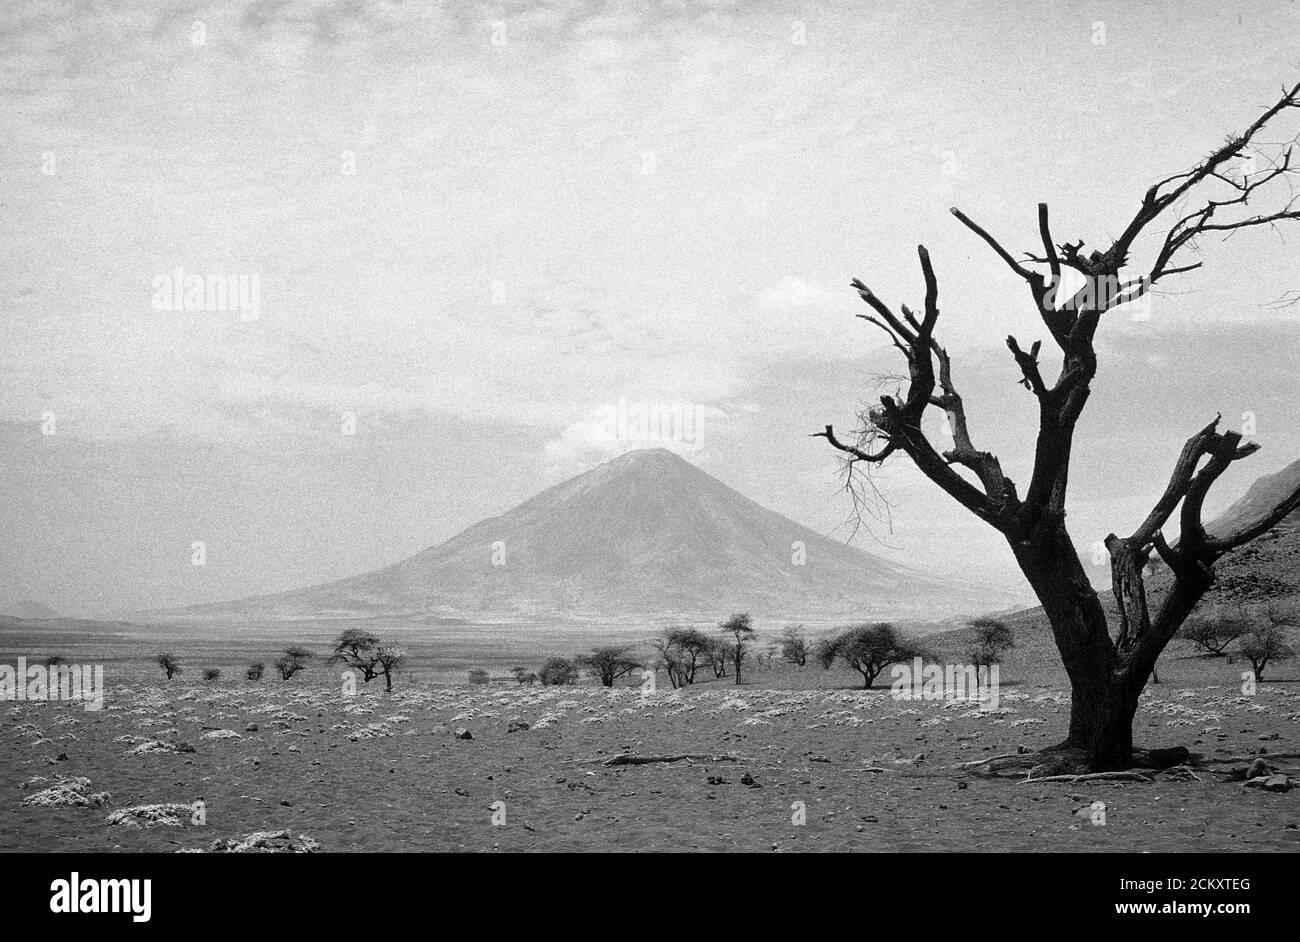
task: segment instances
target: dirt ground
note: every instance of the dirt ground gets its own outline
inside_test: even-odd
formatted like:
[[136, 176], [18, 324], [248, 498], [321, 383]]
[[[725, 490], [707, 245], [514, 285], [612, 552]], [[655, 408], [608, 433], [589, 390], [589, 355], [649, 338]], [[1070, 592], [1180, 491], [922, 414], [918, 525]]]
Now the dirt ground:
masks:
[[[1300, 789], [1279, 793], [1244, 788], [1223, 774], [1198, 769], [1199, 779], [1158, 776], [1153, 783], [1027, 783], [976, 776], [955, 767], [965, 762], [1060, 741], [1068, 718], [1068, 695], [1061, 685], [1004, 684], [998, 713], [982, 715], [970, 702], [894, 701], [886, 689], [774, 689], [718, 683], [643, 697], [639, 688], [419, 685], [386, 694], [374, 683], [347, 697], [327, 677], [203, 682], [188, 673], [166, 683], [142, 668], [113, 679], [102, 711], [86, 712], [79, 703], [0, 703], [0, 849], [7, 851], [197, 851], [258, 832], [290, 832], [270, 845], [340, 851], [1247, 851], [1300, 849]], [[1183, 744], [1209, 758], [1294, 752], [1300, 730], [1300, 687], [1263, 684], [1252, 697], [1229, 685], [1175, 686], [1168, 681], [1145, 694], [1134, 741], [1151, 746]], [[163, 823], [108, 823], [112, 813], [139, 805], [190, 804], [202, 800], [205, 824], [176, 809]], [[671, 763], [607, 766], [604, 761], [617, 753], [704, 755]], [[79, 806], [50, 805], [29, 799], [77, 777], [65, 790]], [[1297, 759], [1276, 760], [1296, 777]], [[149, 751], [182, 743], [194, 751]]]

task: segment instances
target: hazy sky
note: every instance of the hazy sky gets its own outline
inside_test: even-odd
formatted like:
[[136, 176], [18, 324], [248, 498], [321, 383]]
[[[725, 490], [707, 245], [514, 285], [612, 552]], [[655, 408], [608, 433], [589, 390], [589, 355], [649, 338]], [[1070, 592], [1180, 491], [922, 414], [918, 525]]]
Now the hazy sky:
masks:
[[[1032, 444], [1032, 404], [1001, 341], [1012, 329], [1025, 343], [1044, 336], [1021, 284], [946, 212], [956, 203], [1018, 250], [1037, 250], [1035, 203], [1051, 202], [1058, 240], [1117, 236], [1150, 182], [1188, 166], [1271, 103], [1300, 70], [1300, 11], [1296, 4], [991, 2], [983, 3], [447, 3], [301, 0], [70, 3], [8, 0], [0, 8], [0, 293], [0, 599], [31, 598], [68, 613], [99, 613], [221, 599], [324, 581], [397, 560], [627, 448], [605, 421], [621, 404], [678, 406], [701, 423], [687, 457], [756, 500], [806, 524], [848, 537], [833, 451], [807, 435], [831, 421], [846, 429], [874, 374], [898, 370], [846, 282], [858, 275], [892, 303], [921, 301], [915, 244], [928, 245], [941, 281], [941, 337], [953, 352], [977, 440], [1022, 476]], [[1257, 476], [1300, 456], [1294, 381], [1299, 311], [1267, 305], [1300, 285], [1299, 238], [1260, 231], [1205, 245], [1205, 269], [1170, 281], [1143, 320], [1118, 311], [1102, 329], [1102, 367], [1084, 426], [1071, 515], [1081, 544], [1133, 525], [1157, 495], [1183, 439], [1220, 410], [1234, 427], [1250, 412], [1266, 449], [1225, 477], [1212, 503], [1221, 507]], [[902, 464], [885, 476], [895, 523], [857, 536], [863, 548], [920, 566], [1018, 584], [1007, 550]], [[175, 271], [234, 279], [241, 295], [169, 310]], [[191, 565], [193, 542], [205, 543], [206, 566]], [[1295, 135], [1294, 116], [1267, 141]]]

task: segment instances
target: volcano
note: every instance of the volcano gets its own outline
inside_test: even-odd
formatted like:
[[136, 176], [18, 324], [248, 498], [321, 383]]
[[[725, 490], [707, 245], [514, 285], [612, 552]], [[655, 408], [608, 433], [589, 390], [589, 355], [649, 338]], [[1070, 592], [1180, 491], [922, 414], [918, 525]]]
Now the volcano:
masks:
[[504, 514], [484, 520], [444, 542], [385, 568], [315, 587], [186, 609], [185, 614], [287, 619], [398, 616], [432, 616], [483, 619], [545, 619], [557, 617], [709, 617], [747, 610], [757, 618], [809, 619], [937, 617], [984, 610], [1007, 603], [994, 591], [951, 582], [897, 565], [827, 537], [763, 507], [667, 449], [635, 450], [542, 492]]

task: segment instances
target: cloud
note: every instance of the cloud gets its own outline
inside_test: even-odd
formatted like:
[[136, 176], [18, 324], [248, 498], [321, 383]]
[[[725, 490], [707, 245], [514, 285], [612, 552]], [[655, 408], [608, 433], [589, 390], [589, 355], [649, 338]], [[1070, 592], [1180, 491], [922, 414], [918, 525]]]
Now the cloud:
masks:
[[548, 466], [553, 471], [570, 473], [633, 450], [652, 448], [663, 448], [682, 454], [697, 454], [705, 448], [711, 436], [723, 433], [723, 426], [735, 411], [683, 401], [669, 402], [621, 399], [595, 407], [580, 419], [572, 423], [543, 447]]
[[786, 276], [776, 285], [761, 294], [760, 303], [765, 306], [783, 309], [830, 303], [841, 299], [819, 284], [792, 276]]

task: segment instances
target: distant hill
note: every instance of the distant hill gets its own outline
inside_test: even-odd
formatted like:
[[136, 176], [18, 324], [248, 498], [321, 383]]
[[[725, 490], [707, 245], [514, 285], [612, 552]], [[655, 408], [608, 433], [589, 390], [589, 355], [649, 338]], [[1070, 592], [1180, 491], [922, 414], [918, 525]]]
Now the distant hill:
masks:
[[[1200, 604], [1282, 602], [1300, 600], [1300, 510], [1251, 543], [1224, 556], [1215, 565], [1216, 581]], [[1293, 491], [1300, 482], [1300, 460], [1277, 472], [1257, 479], [1242, 497], [1206, 525], [1207, 534], [1214, 535], [1233, 531], [1261, 517]], [[1023, 629], [1050, 639], [1050, 630], [1041, 606], [999, 615], [1017, 631]], [[1170, 586], [1170, 574], [1162, 565], [1148, 581], [1151, 611], [1155, 611], [1158, 600]], [[1095, 583], [1103, 606], [1113, 617], [1117, 609], [1107, 578]], [[952, 638], [965, 638], [959, 633], [952, 633]]]
[[[1216, 581], [1207, 597], [1207, 601], [1284, 601], [1300, 595], [1300, 511], [1289, 516], [1273, 529], [1251, 543], [1228, 554], [1216, 564]], [[1236, 529], [1260, 518], [1300, 485], [1300, 460], [1279, 471], [1257, 479], [1242, 497], [1206, 526], [1210, 535]]]
[[835, 541], [757, 504], [670, 451], [636, 450], [548, 489], [502, 515], [480, 522], [449, 540], [386, 568], [324, 585], [183, 610], [186, 617], [299, 618], [438, 615], [473, 618], [694, 617], [748, 610], [757, 618], [896, 618], [944, 616], [1005, 606], [1009, 599], [983, 587], [964, 585], [904, 568]]
[[0, 616], [7, 616], [20, 619], [54, 619], [62, 617], [58, 612], [42, 604], [29, 600], [19, 600], [7, 603], [0, 602]]

